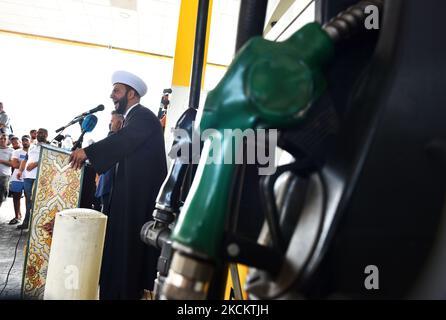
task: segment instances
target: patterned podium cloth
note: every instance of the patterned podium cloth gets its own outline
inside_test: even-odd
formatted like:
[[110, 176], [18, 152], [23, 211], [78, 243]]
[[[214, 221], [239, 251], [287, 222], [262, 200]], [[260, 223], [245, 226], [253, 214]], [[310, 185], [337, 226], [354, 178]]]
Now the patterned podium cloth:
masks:
[[45, 282], [51, 245], [52, 234], [56, 213], [65, 209], [76, 208], [79, 206], [81, 191], [81, 183], [83, 175], [83, 170], [74, 170], [70, 168], [69, 163], [70, 152], [52, 146], [46, 145], [41, 148], [37, 177], [34, 184], [33, 203], [29, 232], [29, 236], [27, 244], [22, 285], [22, 298], [27, 299], [43, 299], [45, 286]]

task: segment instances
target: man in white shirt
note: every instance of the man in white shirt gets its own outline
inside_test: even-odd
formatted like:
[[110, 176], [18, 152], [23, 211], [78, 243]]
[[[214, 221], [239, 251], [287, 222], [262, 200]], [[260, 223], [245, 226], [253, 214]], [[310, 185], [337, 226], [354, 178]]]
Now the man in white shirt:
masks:
[[9, 138], [10, 142], [10, 146], [13, 150], [17, 150], [22, 148], [19, 138], [15, 136], [12, 136]]
[[6, 200], [9, 190], [9, 180], [11, 173], [11, 158], [13, 150], [7, 147], [8, 141], [8, 135], [2, 132], [0, 135], [0, 207], [2, 202]]
[[36, 145], [37, 143], [37, 130], [33, 129], [31, 131], [30, 129], [31, 145]]
[[23, 174], [20, 180], [17, 176], [19, 169], [21, 161], [25, 159], [30, 147], [30, 137], [27, 135], [23, 135], [21, 141], [22, 139], [22, 148], [13, 151], [12, 156], [11, 163], [14, 170], [10, 179], [9, 189], [13, 199], [14, 208], [15, 216], [9, 223], [11, 226], [20, 222], [21, 218], [20, 202], [24, 188]]
[[[36, 178], [40, 154], [41, 145], [47, 143], [48, 131], [40, 127], [37, 132], [37, 145], [29, 150], [26, 158], [21, 163], [17, 175], [18, 179], [23, 178], [24, 182], [24, 188], [26, 200], [26, 210], [25, 217], [22, 224], [16, 227], [19, 229], [28, 229], [30, 214], [32, 206], [32, 191], [34, 182]], [[24, 177], [21, 176], [25, 173]]]

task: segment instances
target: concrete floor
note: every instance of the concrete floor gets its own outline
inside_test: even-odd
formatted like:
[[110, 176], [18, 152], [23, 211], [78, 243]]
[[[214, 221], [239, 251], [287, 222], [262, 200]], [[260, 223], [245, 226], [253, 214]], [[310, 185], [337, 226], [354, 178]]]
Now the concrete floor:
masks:
[[[22, 235], [20, 230], [16, 229], [16, 225], [8, 225], [8, 223], [14, 216], [13, 202], [11, 197], [4, 201], [0, 208], [0, 294], [0, 300], [20, 299], [21, 288], [24, 258], [24, 248], [26, 244], [28, 236], [28, 231], [23, 231]], [[21, 206], [22, 217], [24, 217], [25, 211], [25, 201], [22, 197]], [[5, 286], [7, 275], [10, 269], [11, 269], [7, 285]], [[13, 266], [12, 267], [16, 247], [17, 246], [16, 258]]]

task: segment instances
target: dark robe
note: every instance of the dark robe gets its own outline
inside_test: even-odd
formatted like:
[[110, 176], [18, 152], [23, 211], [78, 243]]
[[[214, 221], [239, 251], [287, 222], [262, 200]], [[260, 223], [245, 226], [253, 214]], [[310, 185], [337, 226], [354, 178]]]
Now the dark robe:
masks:
[[159, 119], [147, 108], [137, 105], [130, 111], [125, 120], [124, 127], [116, 133], [86, 148], [85, 152], [94, 169], [101, 174], [116, 165], [114, 181], [111, 194], [100, 280], [100, 299], [141, 299], [144, 289], [153, 290], [153, 283], [156, 276], [156, 268], [159, 251], [144, 244], [140, 239], [140, 230], [144, 223], [151, 220], [157, 195], [167, 173], [166, 159], [163, 134]]

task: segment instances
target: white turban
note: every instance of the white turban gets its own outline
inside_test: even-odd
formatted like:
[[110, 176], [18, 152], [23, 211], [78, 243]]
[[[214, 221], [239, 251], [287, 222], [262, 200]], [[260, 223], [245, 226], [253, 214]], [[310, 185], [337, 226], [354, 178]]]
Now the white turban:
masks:
[[136, 90], [140, 97], [143, 97], [147, 92], [147, 87], [145, 83], [142, 79], [135, 75], [129, 72], [125, 71], [117, 71], [113, 73], [112, 78], [112, 84], [121, 83], [129, 86]]

